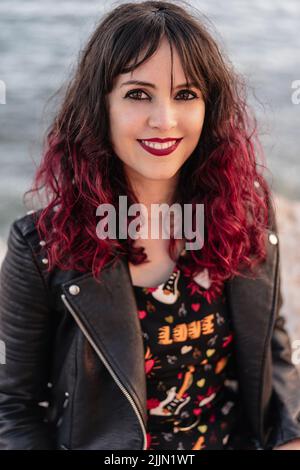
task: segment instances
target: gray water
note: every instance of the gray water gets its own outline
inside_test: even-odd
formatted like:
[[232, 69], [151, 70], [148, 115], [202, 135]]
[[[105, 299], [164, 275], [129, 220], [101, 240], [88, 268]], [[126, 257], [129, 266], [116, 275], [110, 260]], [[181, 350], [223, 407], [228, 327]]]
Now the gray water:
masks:
[[[46, 108], [46, 102], [70, 74], [76, 62], [78, 53], [104, 11], [109, 10], [114, 3], [110, 2], [69, 0], [0, 0], [0, 79], [6, 83], [6, 104], [0, 104], [0, 237], [6, 238], [11, 221], [25, 212], [21, 199], [24, 191], [28, 189], [40, 156], [43, 133], [51, 118], [51, 107]], [[254, 90], [256, 98], [250, 92], [249, 101], [254, 108], [261, 127], [261, 137], [267, 158], [273, 190], [293, 199], [300, 199], [300, 163], [298, 146], [300, 125], [300, 105], [293, 104], [291, 98], [292, 92], [291, 85], [294, 80], [300, 80], [300, 0], [274, 0], [228, 0], [189, 1], [212, 20], [217, 37], [240, 73], [245, 76], [250, 87]]]

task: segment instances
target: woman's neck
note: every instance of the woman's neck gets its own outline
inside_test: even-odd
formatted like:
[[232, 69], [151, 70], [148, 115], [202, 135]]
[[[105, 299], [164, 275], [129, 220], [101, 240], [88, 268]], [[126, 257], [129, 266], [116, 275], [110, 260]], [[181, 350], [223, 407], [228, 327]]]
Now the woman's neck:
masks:
[[172, 205], [175, 192], [178, 181], [178, 176], [177, 174], [173, 177], [169, 179], [159, 180], [145, 178], [141, 175], [137, 174], [133, 174], [130, 170], [128, 173], [129, 180], [135, 195], [139, 203], [144, 204], [149, 212], [151, 212], [151, 204], [167, 204], [170, 206]]

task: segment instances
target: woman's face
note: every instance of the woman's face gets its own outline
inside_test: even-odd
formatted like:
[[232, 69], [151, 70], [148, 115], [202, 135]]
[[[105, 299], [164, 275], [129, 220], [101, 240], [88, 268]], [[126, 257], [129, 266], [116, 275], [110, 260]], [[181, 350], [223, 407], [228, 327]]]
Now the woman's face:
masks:
[[[203, 125], [205, 113], [205, 105], [200, 89], [193, 87], [189, 89], [185, 86], [177, 87], [186, 82], [183, 68], [176, 50], [173, 51], [174, 83], [174, 90], [170, 97], [171, 55], [168, 41], [164, 38], [155, 54], [131, 73], [121, 74], [117, 77], [112, 91], [108, 96], [108, 107], [110, 122], [111, 142], [116, 155], [123, 161], [125, 170], [129, 177], [135, 177], [152, 180], [168, 180], [174, 177], [178, 171], [194, 150], [199, 140]], [[145, 140], [153, 138], [161, 138], [182, 139], [176, 149], [166, 156], [156, 156], [150, 153], [142, 147], [138, 140]], [[154, 86], [123, 84], [129, 80], [148, 82]]]

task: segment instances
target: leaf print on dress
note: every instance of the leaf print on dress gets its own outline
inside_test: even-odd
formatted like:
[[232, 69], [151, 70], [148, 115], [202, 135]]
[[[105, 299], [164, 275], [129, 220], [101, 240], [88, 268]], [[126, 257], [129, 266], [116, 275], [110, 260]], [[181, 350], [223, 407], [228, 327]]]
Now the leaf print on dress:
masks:
[[216, 396], [216, 393], [218, 389], [213, 387], [209, 387], [205, 395], [200, 395], [196, 398], [198, 398], [198, 404], [199, 408], [206, 406], [207, 406], [213, 401]]
[[153, 358], [153, 356], [149, 346], [148, 345], [146, 350], [145, 357], [145, 372], [148, 377], [152, 375], [154, 375], [154, 371], [155, 369], [159, 369], [163, 366], [159, 365], [160, 364], [160, 360], [157, 358]]
[[206, 299], [206, 301], [210, 304], [217, 299], [218, 296], [222, 294], [224, 283], [221, 281], [212, 281], [210, 278], [209, 273], [207, 268], [203, 268], [205, 269], [190, 279], [190, 282], [188, 282], [187, 287], [190, 292], [190, 295], [199, 294]]
[[200, 436], [195, 444], [192, 448], [192, 450], [201, 450], [206, 447], [205, 446], [204, 443], [205, 443], [205, 439], [204, 436]]

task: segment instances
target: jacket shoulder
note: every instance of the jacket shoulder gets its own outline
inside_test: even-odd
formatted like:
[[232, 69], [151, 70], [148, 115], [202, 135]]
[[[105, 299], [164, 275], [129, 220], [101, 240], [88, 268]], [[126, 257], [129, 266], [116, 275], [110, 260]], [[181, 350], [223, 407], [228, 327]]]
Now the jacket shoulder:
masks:
[[36, 211], [29, 211], [24, 215], [14, 220], [11, 225], [8, 241], [8, 246], [13, 254], [18, 257], [18, 263], [22, 265], [24, 262], [24, 257], [30, 264], [33, 261], [47, 287], [50, 289], [54, 286], [63, 282], [66, 282], [71, 279], [86, 274], [72, 269], [62, 270], [55, 266], [53, 270], [48, 271], [48, 265], [47, 240], [41, 239], [36, 224], [43, 209], [39, 209]]
[[39, 266], [39, 270], [43, 271], [46, 265], [43, 261], [46, 257], [44, 245], [41, 241], [36, 225], [40, 212], [41, 214], [42, 209], [35, 211], [29, 211], [24, 215], [14, 220], [11, 225], [7, 242], [8, 250], [14, 257], [19, 257], [25, 264], [25, 258], [28, 262], [33, 259], [36, 265]]
[[47, 289], [47, 274], [46, 270], [48, 263], [45, 251], [44, 244], [40, 243], [40, 238], [35, 225], [39, 211], [31, 212], [14, 220], [11, 224], [9, 234], [7, 241], [7, 248], [5, 256], [1, 264], [1, 279], [2, 289], [10, 290], [12, 285], [19, 285], [19, 290], [24, 287], [29, 285], [42, 286]]
[[41, 239], [38, 232], [36, 225], [37, 222], [42, 209], [34, 211], [29, 211], [24, 215], [14, 220], [11, 225], [8, 240], [8, 245], [12, 243], [15, 247], [26, 244], [30, 247], [32, 252], [36, 255], [41, 251], [42, 246]]
[[37, 232], [36, 227], [36, 222], [42, 210], [43, 209], [40, 209], [36, 211], [29, 211], [24, 215], [14, 220], [11, 225], [11, 229], [15, 229], [21, 233], [24, 237], [26, 237], [34, 232]]

